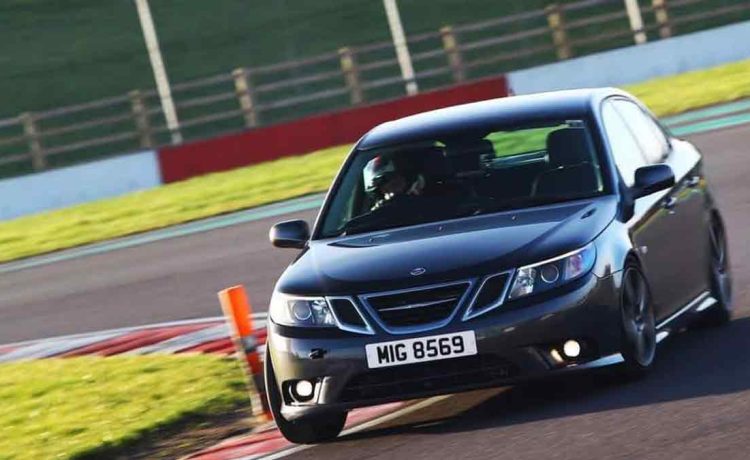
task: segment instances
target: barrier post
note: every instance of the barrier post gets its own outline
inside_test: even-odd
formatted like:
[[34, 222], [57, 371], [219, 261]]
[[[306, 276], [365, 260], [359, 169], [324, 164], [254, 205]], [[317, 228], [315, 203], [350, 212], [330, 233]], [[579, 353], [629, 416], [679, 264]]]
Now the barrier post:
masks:
[[563, 60], [571, 58], [573, 55], [573, 51], [568, 38], [563, 13], [563, 8], [557, 3], [548, 5], [545, 9], [548, 25], [551, 31], [554, 45], [556, 49], [556, 53], [559, 60]]
[[350, 100], [352, 105], [356, 105], [361, 104], [364, 100], [364, 96], [360, 80], [356, 62], [353, 51], [349, 47], [344, 47], [339, 49], [340, 66], [347, 86], [350, 92]]
[[26, 112], [21, 115], [25, 135], [29, 144], [29, 152], [32, 162], [32, 166], [35, 171], [40, 171], [46, 169], [47, 164], [40, 138], [38, 129], [34, 115], [30, 112]]
[[461, 82], [465, 80], [465, 72], [462, 58], [456, 37], [452, 27], [450, 26], [445, 26], [440, 29], [440, 33], [444, 50], [445, 50], [448, 60], [449, 65], [452, 71], [453, 78], [455, 82]]
[[222, 309], [232, 332], [232, 339], [242, 367], [246, 374], [253, 416], [261, 417], [268, 421], [272, 418], [269, 411], [265, 394], [263, 367], [257, 348], [257, 343], [250, 314], [250, 306], [246, 292], [243, 286], [239, 285], [220, 291], [218, 295]]
[[672, 36], [672, 29], [669, 21], [669, 17], [667, 9], [667, 0], [652, 0], [652, 5], [654, 12], [656, 21], [659, 26], [659, 34], [661, 38], [668, 38]]
[[244, 118], [246, 127], [251, 128], [258, 126], [259, 123], [257, 111], [255, 107], [253, 91], [250, 82], [250, 75], [247, 69], [243, 68], [233, 70], [232, 75], [234, 79], [235, 90]]
[[647, 42], [647, 36], [645, 30], [642, 16], [638, 0], [623, 0], [628, 17], [631, 29], [633, 33], [634, 43], [638, 46]]
[[151, 132], [148, 114], [144, 98], [142, 92], [139, 90], [132, 90], [128, 94], [131, 104], [131, 110], [139, 137], [140, 141], [140, 146], [143, 148], [152, 148], [154, 144], [151, 136]]

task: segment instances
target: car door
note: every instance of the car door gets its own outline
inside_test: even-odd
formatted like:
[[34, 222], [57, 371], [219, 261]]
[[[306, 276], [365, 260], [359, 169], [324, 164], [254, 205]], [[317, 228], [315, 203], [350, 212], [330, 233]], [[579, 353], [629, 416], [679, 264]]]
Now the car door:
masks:
[[[679, 239], [674, 236], [671, 231], [678, 216], [672, 189], [667, 189], [635, 200], [633, 216], [627, 222], [633, 244], [639, 254], [644, 271], [649, 281], [655, 313], [657, 320], [668, 316], [679, 303], [678, 278], [675, 273], [676, 267], [674, 261], [680, 251]], [[625, 185], [631, 187], [634, 182], [635, 170], [649, 164], [639, 143], [614, 105], [615, 100], [607, 99], [602, 106], [602, 120], [613, 159]]]
[[625, 99], [615, 99], [614, 105], [641, 146], [647, 161], [651, 164], [662, 163], [668, 164], [674, 172], [676, 184], [668, 198], [670, 204], [668, 229], [665, 237], [677, 242], [679, 248], [671, 262], [673, 274], [669, 278], [671, 282], [669, 289], [675, 303], [668, 310], [673, 311], [690, 302], [706, 287], [709, 247], [708, 228], [705, 209], [705, 186], [701, 176], [700, 156], [696, 150], [684, 142], [670, 142], [654, 119], [635, 102]]

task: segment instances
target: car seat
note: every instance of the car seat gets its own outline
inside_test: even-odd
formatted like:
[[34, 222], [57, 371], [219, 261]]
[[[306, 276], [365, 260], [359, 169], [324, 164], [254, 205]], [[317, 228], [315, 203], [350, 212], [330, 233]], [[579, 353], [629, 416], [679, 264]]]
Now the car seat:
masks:
[[581, 128], [564, 128], [552, 132], [547, 136], [546, 145], [550, 168], [537, 176], [532, 186], [532, 196], [576, 195], [597, 192], [600, 186], [595, 166], [592, 162], [591, 146], [586, 131]]

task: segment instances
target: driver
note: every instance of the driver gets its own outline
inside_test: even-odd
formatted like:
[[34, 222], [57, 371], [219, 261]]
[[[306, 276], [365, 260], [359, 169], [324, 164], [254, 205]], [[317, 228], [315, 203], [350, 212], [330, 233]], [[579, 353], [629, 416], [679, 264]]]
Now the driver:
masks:
[[373, 211], [401, 196], [421, 196], [424, 191], [426, 183], [425, 177], [422, 174], [416, 173], [409, 174], [406, 168], [398, 167], [395, 160], [381, 156], [377, 156], [368, 162], [363, 171], [366, 191], [375, 195], [376, 199], [370, 211]]

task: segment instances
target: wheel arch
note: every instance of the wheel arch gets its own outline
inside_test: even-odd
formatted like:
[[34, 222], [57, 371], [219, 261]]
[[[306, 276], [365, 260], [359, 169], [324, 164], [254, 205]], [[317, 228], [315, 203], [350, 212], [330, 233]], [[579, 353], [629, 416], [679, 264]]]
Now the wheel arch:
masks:
[[634, 243], [626, 225], [620, 222], [614, 222], [596, 239], [597, 257], [595, 272], [598, 276], [603, 277], [615, 275], [622, 272], [625, 268], [628, 261], [632, 261], [638, 265], [642, 271], [644, 266], [642, 257]]

